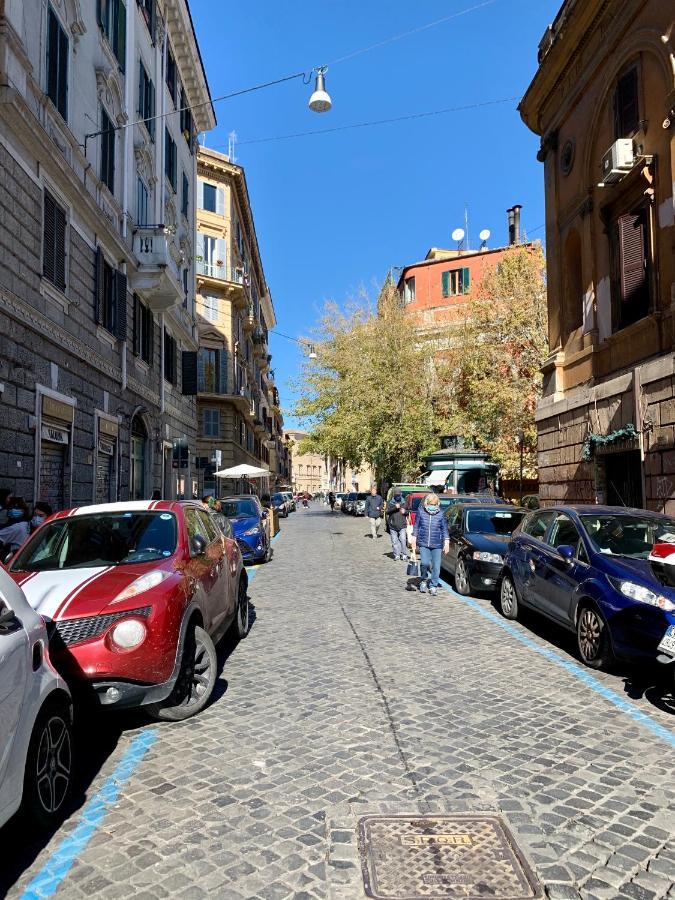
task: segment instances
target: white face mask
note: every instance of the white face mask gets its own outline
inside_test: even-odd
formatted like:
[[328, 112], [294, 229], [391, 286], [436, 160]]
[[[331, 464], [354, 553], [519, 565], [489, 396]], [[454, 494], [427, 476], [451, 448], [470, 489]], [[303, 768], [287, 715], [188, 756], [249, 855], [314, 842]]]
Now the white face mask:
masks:
[[31, 524], [35, 527], [37, 527], [43, 523], [45, 519], [45, 517], [41, 516], [34, 516], [31, 520]]

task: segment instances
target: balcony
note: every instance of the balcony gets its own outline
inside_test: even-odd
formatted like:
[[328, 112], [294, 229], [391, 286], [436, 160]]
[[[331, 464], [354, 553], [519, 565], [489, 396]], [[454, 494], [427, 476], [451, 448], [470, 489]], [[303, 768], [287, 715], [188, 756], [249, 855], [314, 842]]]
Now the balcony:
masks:
[[218, 282], [219, 287], [226, 290], [231, 295], [229, 299], [239, 308], [246, 309], [249, 303], [249, 289], [244, 271], [239, 268], [228, 266], [221, 260], [210, 261], [197, 257], [195, 262], [197, 278], [205, 281]]
[[154, 312], [164, 312], [176, 306], [183, 306], [184, 292], [179, 279], [178, 267], [172, 255], [170, 245], [170, 235], [163, 226], [137, 228], [133, 234], [133, 249], [137, 262], [137, 270], [130, 273], [130, 287], [134, 292], [139, 294]]

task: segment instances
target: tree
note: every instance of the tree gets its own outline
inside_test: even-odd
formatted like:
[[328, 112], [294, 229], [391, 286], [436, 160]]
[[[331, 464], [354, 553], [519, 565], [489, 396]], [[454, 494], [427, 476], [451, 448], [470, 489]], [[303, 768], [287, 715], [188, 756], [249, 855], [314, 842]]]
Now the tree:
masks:
[[541, 367], [548, 354], [545, 260], [540, 245], [509, 249], [499, 265], [484, 277], [461, 325], [448, 341], [450, 348], [444, 375], [447, 386], [444, 411], [451, 432], [471, 437], [500, 464], [502, 476], [517, 477], [519, 469], [519, 450], [515, 435], [522, 430], [524, 437], [524, 477], [536, 477], [536, 427], [534, 415], [542, 384]]
[[381, 293], [376, 311], [364, 305], [353, 305], [344, 313], [334, 304], [327, 304], [317, 330], [316, 360], [305, 360], [296, 389], [298, 397], [293, 414], [308, 421], [309, 434], [301, 446], [301, 451], [311, 450], [339, 457], [357, 468], [365, 461], [373, 465], [378, 477], [392, 481], [419, 475], [421, 457], [438, 446], [439, 425], [434, 413], [434, 379], [426, 357], [416, 344], [414, 332], [402, 308], [394, 283], [388, 281]]

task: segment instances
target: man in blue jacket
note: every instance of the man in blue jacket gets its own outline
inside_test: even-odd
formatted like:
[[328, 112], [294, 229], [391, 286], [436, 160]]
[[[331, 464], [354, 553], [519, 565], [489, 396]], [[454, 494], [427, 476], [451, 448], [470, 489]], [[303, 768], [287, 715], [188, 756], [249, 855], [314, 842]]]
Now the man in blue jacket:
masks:
[[378, 492], [376, 486], [373, 486], [365, 502], [365, 516], [369, 518], [372, 538], [380, 537], [379, 530], [381, 525], [384, 503], [383, 499]]
[[436, 596], [440, 578], [441, 552], [448, 553], [449, 549], [449, 537], [446, 518], [439, 504], [439, 496], [433, 493], [425, 497], [423, 502], [419, 505], [415, 521], [411, 542], [413, 550], [419, 549], [421, 568], [421, 581], [418, 589], [424, 594], [428, 590], [431, 595]]

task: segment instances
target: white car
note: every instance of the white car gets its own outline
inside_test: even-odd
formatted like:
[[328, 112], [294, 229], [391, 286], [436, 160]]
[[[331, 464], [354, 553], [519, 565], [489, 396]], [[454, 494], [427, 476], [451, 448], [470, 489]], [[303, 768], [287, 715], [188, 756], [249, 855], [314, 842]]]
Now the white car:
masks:
[[28, 605], [22, 590], [0, 566], [0, 827], [21, 807], [39, 828], [48, 828], [59, 820], [71, 791], [72, 779], [72, 703], [68, 687], [49, 662], [46, 628], [43, 619]]

